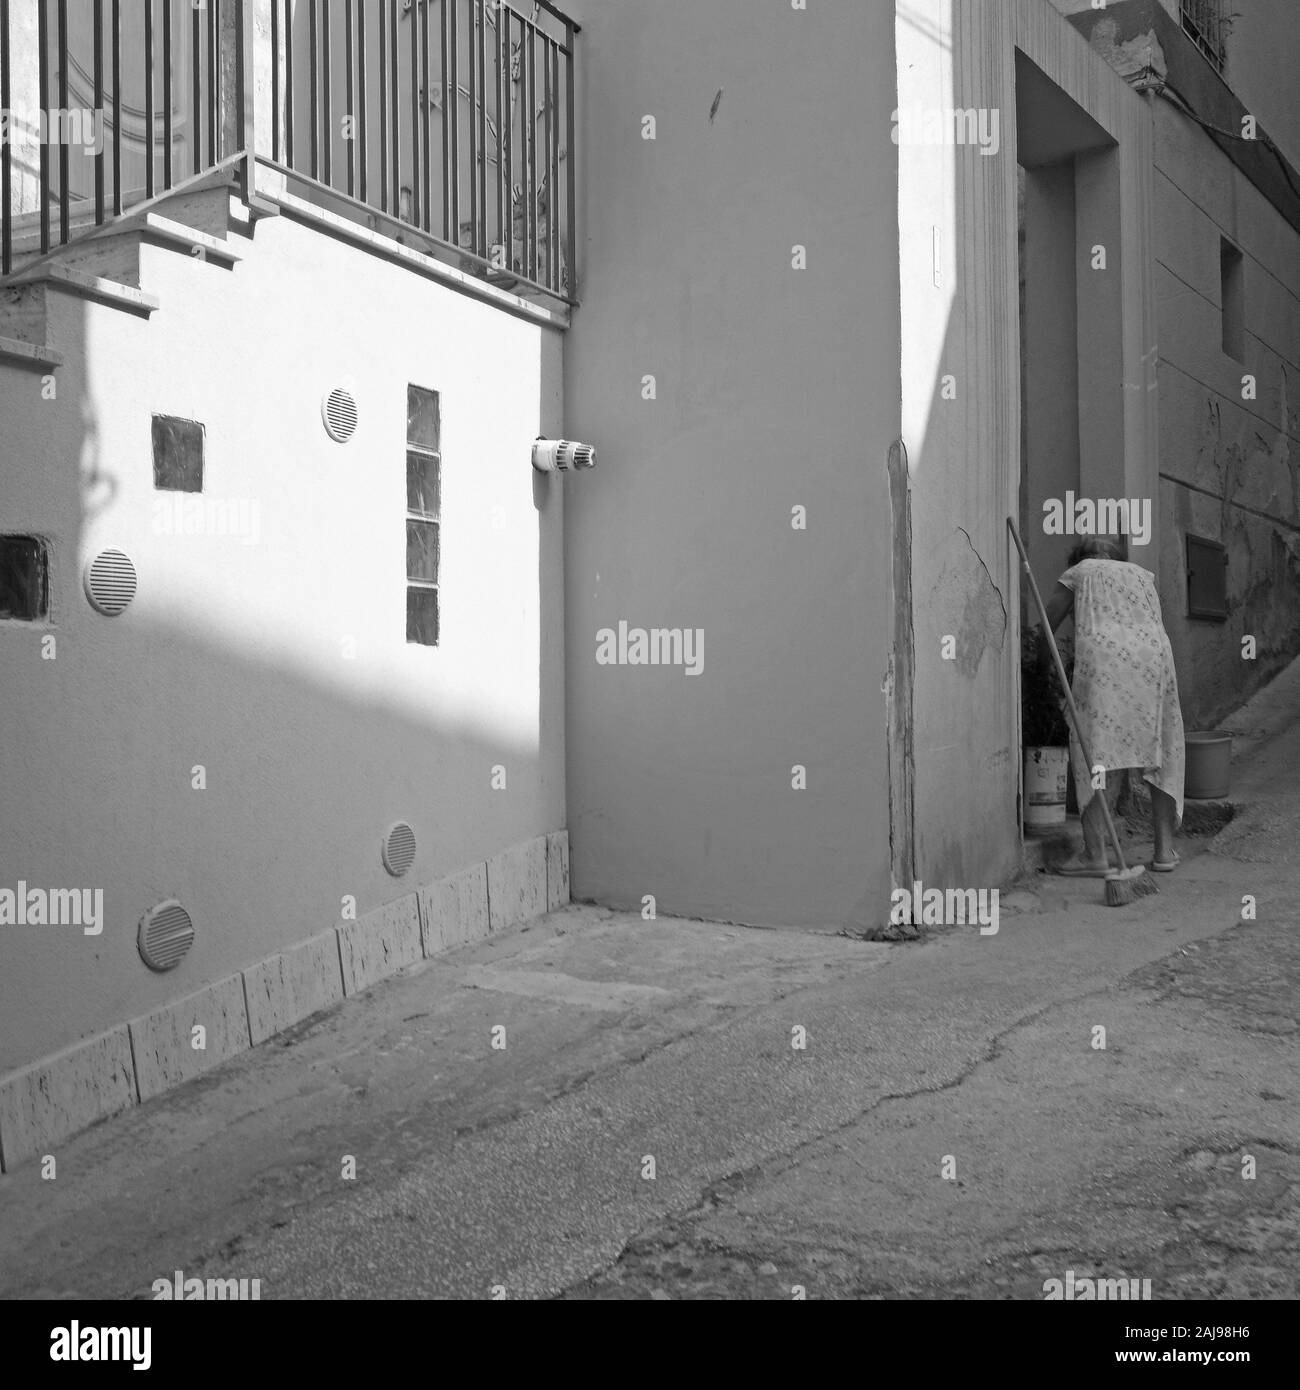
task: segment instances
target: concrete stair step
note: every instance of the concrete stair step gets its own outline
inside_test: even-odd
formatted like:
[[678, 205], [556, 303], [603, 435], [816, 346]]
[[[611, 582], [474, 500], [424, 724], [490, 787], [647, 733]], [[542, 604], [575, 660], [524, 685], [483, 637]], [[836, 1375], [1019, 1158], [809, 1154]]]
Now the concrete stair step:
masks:
[[[123, 221], [152, 212], [212, 236], [223, 237], [231, 225], [230, 196], [236, 186], [231, 170], [216, 170], [172, 193], [158, 192], [148, 201], [143, 189], [129, 190], [124, 197]], [[21, 258], [25, 260], [40, 254], [40, 224], [38, 211], [16, 214], [12, 221], [11, 238], [15, 271]], [[75, 241], [96, 228], [94, 201], [82, 199], [69, 206], [70, 241]], [[59, 232], [59, 208], [51, 208], [51, 233], [56, 240]], [[104, 226], [116, 220], [108, 207]]]
[[71, 244], [51, 263], [138, 289], [141, 285], [141, 247], [147, 244], [167, 248], [189, 257], [229, 269], [242, 258], [242, 253], [223, 237], [199, 230], [156, 212], [147, 212], [118, 231], [101, 233]]
[[210, 184], [174, 194], [154, 204], [149, 211], [171, 222], [218, 239], [224, 239], [231, 227], [231, 193], [234, 185], [229, 173], [224, 173]]
[[55, 262], [48, 262], [30, 273], [31, 278], [17, 283], [11, 282], [0, 286], [0, 359], [35, 369], [57, 367], [64, 359], [54, 328], [55, 316], [51, 311], [56, 296], [67, 295], [103, 304], [146, 318], [159, 308], [159, 298], [139, 288]]
[[[36, 263], [63, 260], [80, 265], [85, 257], [103, 255], [102, 247], [128, 237], [146, 240], [193, 254], [195, 246], [202, 248], [203, 258], [228, 266], [240, 258], [226, 238], [233, 224], [230, 189], [224, 182], [221, 186], [185, 191], [126, 214], [116, 222], [97, 227], [92, 211], [80, 210], [70, 219], [71, 241], [43, 256], [40, 250], [40, 231], [35, 214], [26, 214], [15, 220], [12, 235], [13, 267], [10, 278], [18, 279]], [[123, 282], [138, 285], [138, 267]]]
[[9, 339], [43, 349], [49, 348], [46, 288], [40, 283], [6, 284], [0, 287], [0, 334]]
[[0, 336], [0, 362], [6, 363], [35, 371], [46, 372], [61, 366], [64, 359], [62, 352], [42, 344], [27, 342], [18, 339]]
[[54, 262], [33, 271], [30, 279], [10, 288], [24, 288], [28, 286], [42, 293], [42, 308], [52, 293], [69, 294], [147, 317], [159, 308], [157, 297], [127, 283], [97, 275], [79, 268]]
[[64, 360], [58, 344], [51, 337], [51, 295], [72, 295], [146, 318], [159, 308], [159, 299], [141, 287], [141, 247], [147, 244], [166, 248], [210, 264], [231, 269], [243, 255], [225, 234], [242, 222], [232, 210], [232, 178], [229, 170], [219, 170], [192, 186], [127, 214], [109, 229], [96, 226], [93, 209], [78, 205], [69, 220], [74, 239], [50, 254], [40, 254], [40, 230], [36, 214], [24, 214], [13, 230], [14, 270], [0, 288], [0, 360], [41, 370], [56, 368]]
[[157, 297], [131, 285], [69, 267], [54, 265], [41, 274], [38, 282], [44, 285], [47, 292], [67, 293], [147, 317], [159, 308], [160, 303]]
[[60, 270], [73, 272], [81, 276], [113, 281], [123, 286], [140, 287], [140, 256], [141, 234], [137, 229], [129, 232], [96, 235], [69, 244], [54, 258], [31, 270], [30, 274], [39, 280]]
[[242, 259], [242, 253], [224, 236], [199, 230], [184, 222], [176, 220], [160, 212], [152, 212], [146, 215], [140, 234], [143, 240], [156, 245], [168, 246], [192, 257], [229, 268]]

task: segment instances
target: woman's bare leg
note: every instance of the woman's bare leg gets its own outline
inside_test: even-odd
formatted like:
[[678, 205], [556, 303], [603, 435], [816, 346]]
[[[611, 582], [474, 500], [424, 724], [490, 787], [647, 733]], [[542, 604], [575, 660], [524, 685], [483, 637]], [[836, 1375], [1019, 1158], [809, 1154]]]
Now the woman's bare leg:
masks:
[[1151, 784], [1151, 792], [1155, 858], [1158, 863], [1172, 863], [1175, 856], [1174, 841], [1176, 814], [1176, 802], [1173, 796]]
[[1091, 864], [1100, 866], [1110, 862], [1112, 848], [1106, 828], [1106, 823], [1102, 808], [1102, 799], [1104, 796], [1113, 816], [1119, 793], [1124, 783], [1123, 769], [1116, 769], [1108, 772], [1105, 788], [1094, 792], [1081, 815], [1081, 824], [1084, 840], [1084, 858]]
[[1100, 866], [1107, 864], [1108, 856], [1104, 819], [1101, 808], [1101, 798], [1107, 794], [1103, 791], [1096, 791], [1088, 802], [1081, 815], [1081, 824], [1084, 841], [1084, 857], [1088, 863]]

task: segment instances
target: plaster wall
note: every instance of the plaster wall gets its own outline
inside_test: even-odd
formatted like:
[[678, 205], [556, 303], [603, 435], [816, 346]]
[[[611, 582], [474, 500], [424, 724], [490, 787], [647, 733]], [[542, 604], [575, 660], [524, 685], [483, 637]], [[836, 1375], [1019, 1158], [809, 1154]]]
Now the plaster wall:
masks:
[[[997, 121], [997, 145], [900, 142], [899, 231], [901, 248], [903, 436], [910, 464], [914, 549], [916, 874], [927, 885], [973, 887], [996, 884], [1011, 874], [1018, 859], [1015, 669], [1005, 518], [1018, 512], [1019, 379], [1017, 238], [1013, 44], [1006, 16], [987, 6], [956, 6], [946, 0], [906, 0], [897, 7], [896, 35], [900, 110], [981, 109]], [[955, 638], [955, 655], [944, 656], [944, 639]]]
[[[0, 926], [0, 1073], [197, 989], [336, 924], [350, 895], [360, 916], [437, 878], [564, 824], [562, 482], [530, 468], [531, 440], [561, 425], [561, 342], [556, 332], [508, 315], [283, 217], [261, 221], [233, 272], [157, 247], [143, 248], [142, 282], [162, 303], [150, 320], [59, 294], [52, 335], [66, 357], [47, 400], [40, 375], [0, 366], [0, 526], [47, 537], [53, 561], [50, 623], [0, 622], [0, 885], [103, 889], [105, 922], [98, 937], [71, 926]], [[408, 382], [442, 392], [441, 644], [434, 649], [405, 642], [405, 431]], [[203, 500], [233, 503], [245, 524], [237, 534], [176, 530], [165, 509], [191, 496], [154, 490], [150, 416], [156, 412], [201, 421], [207, 430]], [[174, 895], [193, 913], [196, 944], [176, 971], [152, 975], [136, 953], [137, 922], [149, 906]], [[83, 562], [108, 545], [128, 551], [139, 573], [138, 596], [121, 617], [100, 617], [83, 596]], [[321, 423], [323, 393], [346, 384], [358, 400], [359, 429], [347, 445], [331, 441]], [[418, 856], [404, 879], [389, 877], [380, 861], [382, 835], [400, 817], [415, 828]], [[43, 637], [56, 638], [56, 659], [42, 659]]]
[[[1289, 0], [1265, 0], [1229, 14], [1224, 71], [1220, 75], [1180, 30], [1178, 0], [1120, 0], [1099, 11], [1084, 0], [1052, 0], [1059, 10], [1070, 13], [1101, 54], [1128, 72], [1150, 62], [1205, 121], [1221, 130], [1237, 131], [1249, 113], [1292, 165], [1288, 173], [1263, 142], [1215, 140], [1169, 101], [1152, 98], [1152, 193], [1155, 209], [1154, 279], [1158, 298], [1158, 342], [1146, 370], [1157, 388], [1162, 422], [1155, 554], [1166, 621], [1177, 660], [1185, 714], [1193, 726], [1213, 726], [1279, 670], [1300, 646], [1297, 484], [1293, 460], [1296, 440], [1297, 276], [1300, 259], [1295, 164], [1300, 155], [1300, 91], [1289, 77], [1295, 49], [1295, 11]], [[1228, 547], [1226, 622], [1191, 616], [1187, 610], [1187, 534], [1219, 540]], [[1235, 357], [1223, 349], [1220, 247], [1225, 239], [1242, 253], [1245, 350]], [[1243, 660], [1242, 640], [1250, 636], [1256, 643], [1255, 659]]]
[[[1170, 108], [1156, 107], [1157, 274], [1160, 332], [1162, 587], [1166, 619], [1183, 683], [1184, 714], [1197, 726], [1212, 725], [1285, 665], [1300, 646], [1300, 399], [1300, 235], [1205, 135]], [[1185, 541], [1188, 533], [1221, 541], [1228, 547], [1228, 619], [1223, 623], [1187, 615]], [[1223, 346], [1220, 248], [1225, 238], [1243, 254], [1244, 358], [1230, 357]], [[1257, 659], [1242, 660], [1242, 637], [1256, 637]]]
[[[566, 517], [570, 838], [574, 895], [635, 908], [652, 895], [660, 912], [799, 926], [877, 925], [888, 919], [890, 830], [885, 685], [889, 665], [891, 538], [886, 462], [899, 428], [897, 152], [890, 138], [896, 78], [890, 7], [741, 0], [585, 0], [570, 6], [584, 27], [582, 304], [566, 342], [566, 433], [597, 445], [600, 463], [570, 490]], [[703, 670], [596, 664], [598, 632], [619, 624], [703, 630]], [[793, 529], [797, 507], [806, 508], [807, 529]]]
[[1295, 82], [1296, 53], [1300, 40], [1300, 18], [1293, 0], [1253, 0], [1247, 5], [1225, 5], [1233, 20], [1226, 42], [1227, 57], [1223, 78], [1276, 142], [1294, 167], [1300, 167], [1300, 85]]
[[[1001, 3], [900, 0], [897, 27], [899, 106], [976, 110], [1001, 131], [997, 148], [953, 142], [904, 146], [900, 151], [903, 433], [911, 461], [916, 649], [916, 861], [922, 881], [970, 886], [998, 883], [1013, 871], [1019, 859], [1018, 591], [1004, 518], [1018, 512], [1020, 435], [1017, 228], [1016, 53], [1019, 49], [1115, 146], [1075, 180], [1076, 241], [1104, 225], [1109, 279], [1099, 299], [1086, 297], [1084, 261], [1076, 262], [1078, 333], [1082, 349], [1105, 345], [1105, 366], [1077, 376], [1081, 410], [1104, 411], [1109, 445], [1085, 437], [1078, 446], [1083, 475], [1130, 496], [1155, 494], [1154, 393], [1137, 388], [1154, 334], [1150, 274], [1149, 116], [1139, 100], [1057, 12], [1036, 0]], [[1064, 476], [1075, 464], [1068, 451], [1052, 463]], [[956, 660], [944, 659], [944, 637], [956, 637]]]

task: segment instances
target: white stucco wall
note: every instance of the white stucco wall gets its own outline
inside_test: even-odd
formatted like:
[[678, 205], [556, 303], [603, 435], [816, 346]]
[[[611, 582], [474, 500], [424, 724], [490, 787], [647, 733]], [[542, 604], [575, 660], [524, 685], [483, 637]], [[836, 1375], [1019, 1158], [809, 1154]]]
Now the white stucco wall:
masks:
[[[57, 400], [42, 400], [40, 376], [0, 366], [0, 513], [5, 531], [37, 531], [53, 543], [53, 619], [48, 626], [0, 621], [0, 886], [103, 888], [106, 928], [92, 939], [74, 927], [0, 927], [0, 1073], [230, 973], [339, 921], [343, 895], [356, 897], [358, 915], [435, 878], [564, 822], [561, 530], [563, 483], [538, 479], [530, 465], [531, 440], [560, 424], [560, 337], [282, 217], [261, 222], [233, 273], [156, 247], [144, 250], [143, 282], [163, 306], [149, 321], [61, 296], [55, 335], [68, 360], [57, 374]], [[405, 430], [408, 381], [442, 392], [442, 643], [434, 650], [405, 642]], [[152, 479], [151, 413], [188, 417], [206, 424], [205, 496], [257, 507], [256, 536], [157, 535], [155, 517]], [[191, 909], [199, 935], [190, 956], [169, 975], [150, 974], [135, 950], [140, 914], [172, 895]], [[83, 561], [107, 545], [126, 549], [137, 565], [140, 592], [126, 613], [110, 620], [92, 611], [80, 586]], [[350, 444], [334, 444], [321, 426], [322, 393], [343, 383], [357, 396], [361, 424]], [[410, 873], [395, 880], [380, 865], [381, 835], [399, 817], [414, 825], [420, 848]], [[42, 660], [41, 637], [57, 637], [57, 659]], [[207, 790], [191, 789], [194, 766], [205, 767]], [[506, 788], [491, 789], [493, 765], [505, 767]]]

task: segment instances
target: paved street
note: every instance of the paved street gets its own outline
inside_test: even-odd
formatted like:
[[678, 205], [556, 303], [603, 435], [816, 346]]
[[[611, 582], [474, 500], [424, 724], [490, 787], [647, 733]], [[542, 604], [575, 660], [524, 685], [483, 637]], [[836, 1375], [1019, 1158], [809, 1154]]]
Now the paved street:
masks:
[[[1295, 1297], [1300, 1290], [1300, 934], [1299, 701], [1292, 678], [1230, 723], [1253, 736], [1233, 787], [1239, 814], [1217, 835], [1185, 840], [1183, 866], [1154, 897], [1118, 911], [1101, 906], [1101, 884], [1040, 878], [1005, 902], [997, 935], [946, 927], [901, 944], [625, 915], [582, 905], [412, 969], [205, 1078], [59, 1146], [54, 1182], [33, 1163], [0, 1180], [0, 1296], [149, 1298], [155, 1278], [260, 1278], [262, 1297], [791, 1298], [799, 1285], [809, 1297], [1042, 1298], [1044, 1281], [1074, 1274], [1151, 1279], [1152, 1298]], [[1242, 895], [1256, 898], [1257, 920], [1242, 922]]]

